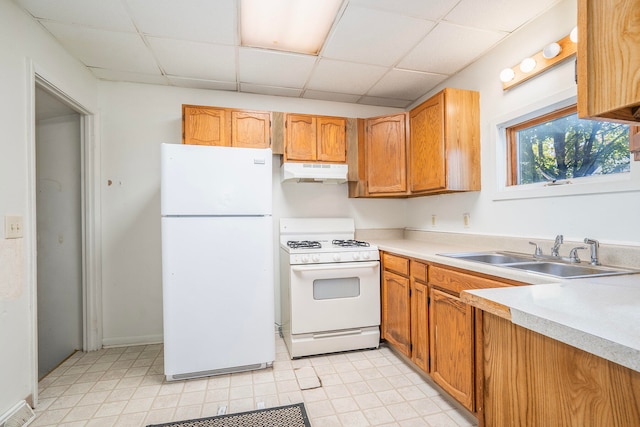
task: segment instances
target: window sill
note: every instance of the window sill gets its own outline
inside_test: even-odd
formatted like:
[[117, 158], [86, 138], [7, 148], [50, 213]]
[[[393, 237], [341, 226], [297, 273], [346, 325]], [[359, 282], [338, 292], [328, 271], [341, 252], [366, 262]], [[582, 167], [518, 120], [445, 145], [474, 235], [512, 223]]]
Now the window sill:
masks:
[[562, 184], [555, 184], [541, 183], [513, 186], [498, 188], [493, 197], [493, 201], [523, 199], [560, 197], [625, 192], [640, 191], [640, 181], [632, 179], [632, 173], [616, 174], [616, 175], [573, 179], [562, 181]]

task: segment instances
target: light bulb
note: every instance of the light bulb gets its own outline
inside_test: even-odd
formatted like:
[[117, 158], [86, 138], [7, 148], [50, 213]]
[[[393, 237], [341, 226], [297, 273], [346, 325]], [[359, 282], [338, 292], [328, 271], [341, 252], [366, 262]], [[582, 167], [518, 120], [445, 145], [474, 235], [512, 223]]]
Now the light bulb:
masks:
[[500, 80], [504, 83], [506, 83], [514, 79], [515, 75], [515, 72], [510, 68], [506, 68], [501, 71], [500, 76]]
[[526, 58], [524, 59], [523, 59], [520, 65], [520, 70], [525, 73], [531, 72], [536, 66], [536, 61], [532, 58]]
[[579, 28], [575, 27], [571, 30], [570, 35], [570, 40], [575, 43], [579, 42], [578, 41], [578, 29]]
[[542, 53], [544, 58], [549, 59], [556, 57], [561, 51], [562, 50], [560, 45], [559, 44], [554, 42], [548, 45], [544, 48]]

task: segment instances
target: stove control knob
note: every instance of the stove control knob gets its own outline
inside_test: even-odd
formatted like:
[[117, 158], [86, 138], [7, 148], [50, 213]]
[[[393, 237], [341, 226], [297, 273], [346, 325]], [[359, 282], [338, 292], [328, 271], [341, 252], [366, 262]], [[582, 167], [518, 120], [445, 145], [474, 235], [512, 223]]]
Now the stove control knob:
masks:
[[309, 261], [309, 257], [307, 255], [303, 255], [301, 258], [301, 261], [304, 263], [308, 263]]
[[356, 252], [357, 253], [353, 253], [353, 259], [357, 261], [358, 260], [360, 259], [360, 254]]
[[362, 255], [362, 258], [366, 260], [370, 259], [370, 254], [368, 252], [364, 252]]
[[338, 262], [342, 259], [341, 258], [339, 254], [334, 254], [333, 256], [333, 260], [336, 262]]
[[318, 261], [319, 263], [320, 259], [319, 255], [315, 254], [317, 255], [312, 255], [312, 261], [317, 263]]

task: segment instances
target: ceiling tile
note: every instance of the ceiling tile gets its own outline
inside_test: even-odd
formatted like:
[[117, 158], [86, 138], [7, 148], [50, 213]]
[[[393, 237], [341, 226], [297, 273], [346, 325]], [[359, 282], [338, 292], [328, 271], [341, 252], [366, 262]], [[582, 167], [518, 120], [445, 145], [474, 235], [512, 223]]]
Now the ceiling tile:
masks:
[[312, 90], [306, 90], [303, 95], [303, 98], [312, 99], [331, 101], [338, 102], [352, 103], [356, 103], [360, 99], [361, 95], [353, 95], [338, 93], [327, 92]]
[[296, 89], [279, 87], [267, 86], [258, 85], [245, 83], [240, 83], [240, 91], [243, 92], [253, 93], [276, 96], [296, 97], [300, 97], [303, 89]]
[[500, 31], [506, 31], [511, 32], [543, 12], [559, 1], [557, 0], [540, 0], [536, 1], [526, 0], [463, 0], [444, 18], [449, 22], [476, 27]]
[[82, 61], [86, 66], [139, 73], [154, 74], [160, 75], [160, 71], [153, 57], [138, 34], [109, 31], [78, 26], [72, 26], [49, 21], [42, 23], [63, 46], [75, 57]]
[[408, 16], [435, 21], [441, 18], [453, 8], [460, 0], [350, 0], [350, 4], [355, 4], [370, 8], [384, 10]]
[[185, 77], [221, 81], [236, 81], [236, 48], [232, 46], [227, 46], [171, 39], [164, 39], [152, 37], [147, 37], [150, 46], [164, 71], [168, 74]]
[[446, 75], [395, 69], [388, 73], [369, 91], [367, 95], [375, 97], [386, 98], [397, 98], [414, 101], [432, 89], [438, 84], [445, 80], [448, 76]]
[[118, 1], [90, 0], [15, 0], [26, 9], [34, 16], [38, 18], [55, 21], [68, 24], [77, 24], [97, 28], [119, 31], [135, 32], [136, 30], [128, 13], [122, 2]]
[[398, 64], [398, 68], [444, 74], [453, 74], [472, 62], [507, 35], [504, 33], [494, 32], [444, 23], [440, 23], [429, 35]]
[[390, 66], [396, 63], [400, 57], [406, 53], [433, 28], [434, 22], [412, 18], [394, 13], [349, 5], [340, 19], [327, 44], [321, 53], [323, 57], [372, 64]]
[[132, 12], [134, 20], [140, 31], [148, 35], [186, 40], [226, 44], [235, 44], [237, 37], [237, 8], [235, 0], [193, 0], [165, 1], [159, 4], [158, 0], [126, 0]]
[[217, 90], [236, 91], [237, 89], [237, 84], [234, 82], [224, 82], [200, 79], [196, 79], [186, 78], [174, 76], [167, 76], [170, 83], [174, 86], [189, 88], [202, 89]]
[[262, 85], [275, 86], [291, 88], [303, 88], [309, 77], [315, 64], [317, 57], [308, 55], [291, 54], [267, 50], [247, 48], [239, 48], [239, 79], [241, 83], [250, 83]]
[[308, 89], [318, 90], [328, 92], [336, 92], [350, 94], [363, 95], [381, 78], [387, 69], [381, 66], [358, 64], [327, 59], [321, 59], [317, 65], [307, 86]]
[[167, 78], [162, 75], [154, 75], [134, 73], [123, 71], [112, 70], [100, 68], [95, 68], [89, 67], [89, 69], [97, 78], [105, 80], [116, 81], [120, 81], [142, 83], [164, 85], [168, 85], [169, 83]]
[[381, 98], [368, 96], [364, 96], [357, 102], [360, 104], [372, 105], [392, 107], [404, 108], [408, 107], [411, 103], [411, 101], [403, 100], [399, 99]]

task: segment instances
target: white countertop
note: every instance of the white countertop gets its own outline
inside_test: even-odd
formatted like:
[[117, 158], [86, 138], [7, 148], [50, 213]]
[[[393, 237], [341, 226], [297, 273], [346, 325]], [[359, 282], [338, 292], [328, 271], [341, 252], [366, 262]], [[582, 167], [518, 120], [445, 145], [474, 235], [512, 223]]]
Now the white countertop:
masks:
[[640, 274], [566, 280], [502, 267], [440, 256], [440, 253], [467, 252], [497, 249], [473, 245], [452, 244], [398, 239], [373, 241], [381, 250], [464, 269], [532, 284], [532, 286], [519, 286], [465, 291], [473, 295], [509, 308], [513, 323], [640, 372]]

